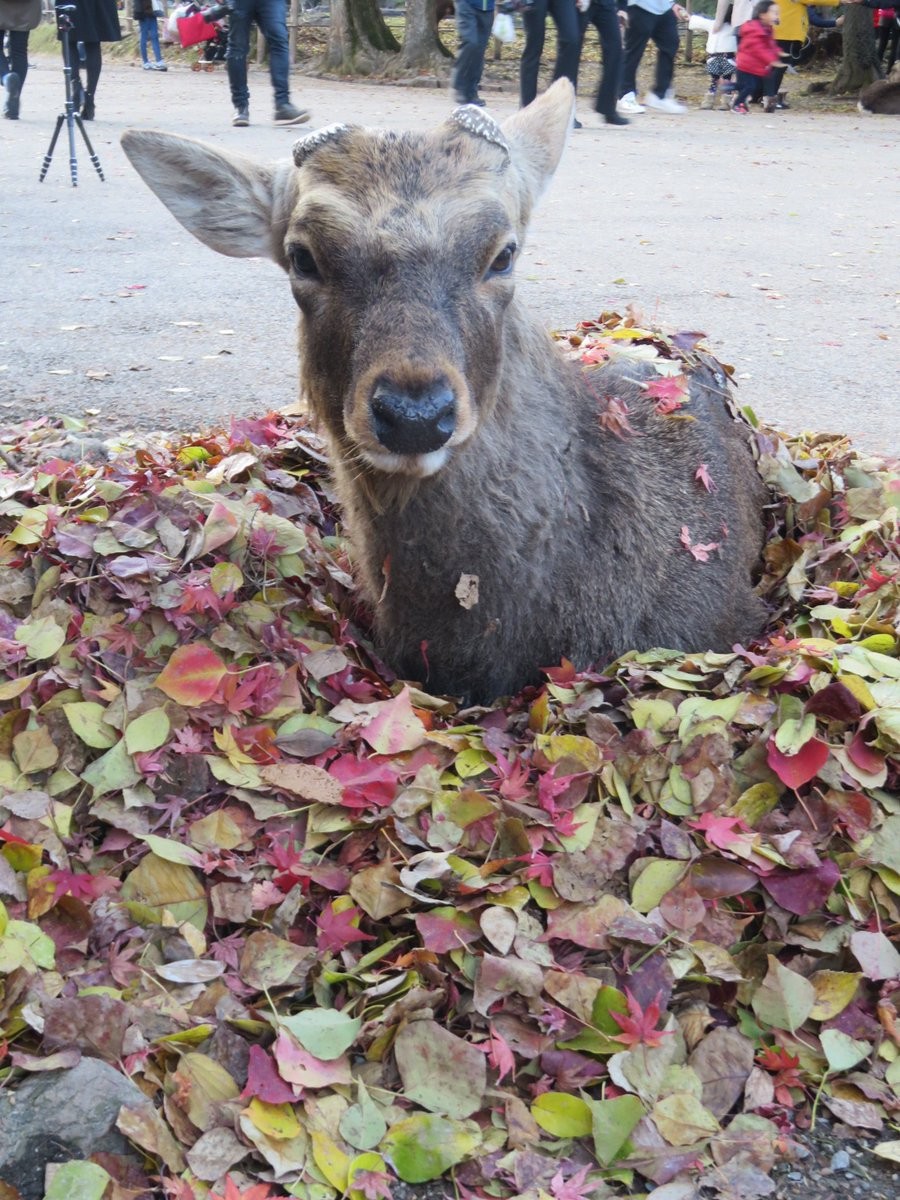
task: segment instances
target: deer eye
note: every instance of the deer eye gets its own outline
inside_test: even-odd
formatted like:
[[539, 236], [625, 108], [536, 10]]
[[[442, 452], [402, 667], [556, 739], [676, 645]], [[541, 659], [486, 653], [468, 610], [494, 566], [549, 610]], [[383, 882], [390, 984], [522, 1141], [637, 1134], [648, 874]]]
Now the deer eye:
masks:
[[321, 277], [314, 257], [310, 250], [305, 245], [296, 245], [290, 250], [289, 257], [292, 271], [297, 277], [305, 279], [317, 279]]
[[500, 252], [495, 258], [488, 269], [486, 278], [490, 278], [508, 275], [511, 273], [517, 247], [515, 242], [509, 242]]

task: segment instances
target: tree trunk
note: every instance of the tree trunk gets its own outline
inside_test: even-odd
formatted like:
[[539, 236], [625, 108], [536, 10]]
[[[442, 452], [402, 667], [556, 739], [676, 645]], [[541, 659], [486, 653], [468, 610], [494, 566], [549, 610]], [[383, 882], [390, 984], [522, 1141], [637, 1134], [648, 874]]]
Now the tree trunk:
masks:
[[836, 77], [829, 86], [829, 93], [836, 96], [855, 92], [882, 77], [876, 54], [876, 42], [871, 9], [857, 5], [850, 5], [844, 8], [843, 41], [843, 58]]
[[[424, 69], [446, 66], [445, 59], [452, 56], [441, 41], [438, 32], [438, 0], [406, 0], [406, 24], [401, 59], [402, 65], [408, 69]], [[441, 3], [442, 11], [446, 11], [446, 4]]]
[[391, 55], [399, 51], [400, 46], [385, 22], [376, 0], [332, 0], [329, 33], [323, 63], [324, 69], [342, 74], [368, 74], [384, 69]]

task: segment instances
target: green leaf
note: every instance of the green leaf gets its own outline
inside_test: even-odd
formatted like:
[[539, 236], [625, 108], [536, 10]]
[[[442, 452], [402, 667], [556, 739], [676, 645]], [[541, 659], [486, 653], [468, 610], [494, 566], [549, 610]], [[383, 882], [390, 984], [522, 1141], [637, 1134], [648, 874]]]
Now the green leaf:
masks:
[[573, 1138], [585, 1136], [592, 1132], [592, 1120], [591, 1111], [586, 1101], [577, 1096], [565, 1093], [546, 1092], [538, 1096], [531, 1105], [531, 1115], [540, 1127], [555, 1137], [564, 1138]]
[[465, 1158], [472, 1156], [481, 1144], [481, 1131], [474, 1121], [457, 1121], [431, 1114], [417, 1114], [392, 1125], [382, 1141], [380, 1149], [401, 1180], [408, 1183], [422, 1183], [435, 1179]]
[[113, 791], [120, 791], [137, 783], [141, 777], [132, 760], [123, 741], [119, 741], [108, 751], [89, 765], [82, 774], [81, 778], [93, 788], [95, 799]]
[[405, 1096], [428, 1110], [457, 1118], [468, 1117], [480, 1109], [487, 1082], [485, 1056], [481, 1050], [453, 1034], [433, 1020], [410, 1021], [396, 1034], [394, 1052]]
[[105, 1169], [94, 1163], [86, 1161], [70, 1161], [59, 1165], [54, 1171], [50, 1184], [45, 1193], [44, 1200], [100, 1200], [112, 1179]]
[[335, 1009], [315, 1008], [280, 1019], [280, 1024], [286, 1028], [306, 1050], [318, 1058], [328, 1061], [338, 1058], [352, 1045], [362, 1024], [361, 1018], [353, 1018], [341, 1011]]
[[170, 734], [170, 721], [164, 708], [159, 707], [147, 711], [130, 722], [124, 732], [125, 744], [130, 754], [153, 751], [164, 745]]
[[591, 1128], [597, 1160], [603, 1167], [609, 1167], [620, 1154], [633, 1130], [644, 1114], [644, 1106], [637, 1096], [623, 1095], [612, 1099], [596, 1101], [587, 1098], [586, 1102], [591, 1114]]
[[768, 959], [769, 967], [766, 977], [752, 997], [752, 1008], [761, 1021], [774, 1028], [794, 1032], [803, 1024], [810, 1015], [816, 1000], [815, 988], [806, 978], [784, 966], [771, 954]]
[[839, 1030], [830, 1028], [822, 1031], [819, 1037], [831, 1072], [847, 1071], [868, 1057], [873, 1048], [871, 1043], [854, 1039]]
[[41, 660], [53, 657], [65, 642], [65, 631], [52, 617], [44, 617], [22, 622], [15, 630], [14, 639], [25, 646], [29, 657], [34, 660]]
[[94, 701], [80, 701], [63, 705], [63, 711], [73, 732], [87, 745], [93, 748], [107, 749], [115, 745], [119, 738], [119, 734], [117, 730], [103, 721], [107, 710], [104, 706]]
[[688, 868], [688, 864], [674, 859], [654, 859], [647, 862], [632, 887], [632, 906], [638, 912], [644, 914], [648, 913], [659, 904], [660, 900], [678, 883]]

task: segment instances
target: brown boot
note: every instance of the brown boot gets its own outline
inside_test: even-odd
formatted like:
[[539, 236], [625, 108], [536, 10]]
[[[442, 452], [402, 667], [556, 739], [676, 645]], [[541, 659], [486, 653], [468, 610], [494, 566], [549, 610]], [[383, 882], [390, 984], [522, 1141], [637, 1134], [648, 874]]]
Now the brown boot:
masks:
[[703, 97], [700, 104], [700, 110], [709, 110], [713, 109], [716, 96], [715, 93], [707, 91]]

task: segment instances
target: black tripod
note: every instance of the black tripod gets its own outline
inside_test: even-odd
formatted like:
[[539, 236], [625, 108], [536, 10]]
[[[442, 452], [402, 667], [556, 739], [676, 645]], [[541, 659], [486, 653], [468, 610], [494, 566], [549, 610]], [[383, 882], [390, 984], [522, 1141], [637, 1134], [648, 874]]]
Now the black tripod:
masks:
[[76, 10], [75, 4], [57, 4], [56, 9], [56, 24], [61, 37], [64, 65], [65, 93], [65, 109], [57, 118], [55, 129], [43, 162], [38, 182], [43, 182], [49, 169], [56, 144], [64, 122], [68, 132], [70, 170], [72, 186], [77, 188], [77, 164], [75, 134], [75, 126], [79, 129], [88, 151], [90, 159], [98, 174], [101, 181], [105, 181], [100, 163], [86, 132], [81, 115], [75, 111], [72, 81], [73, 74], [70, 57], [69, 33], [74, 27], [72, 15]]

